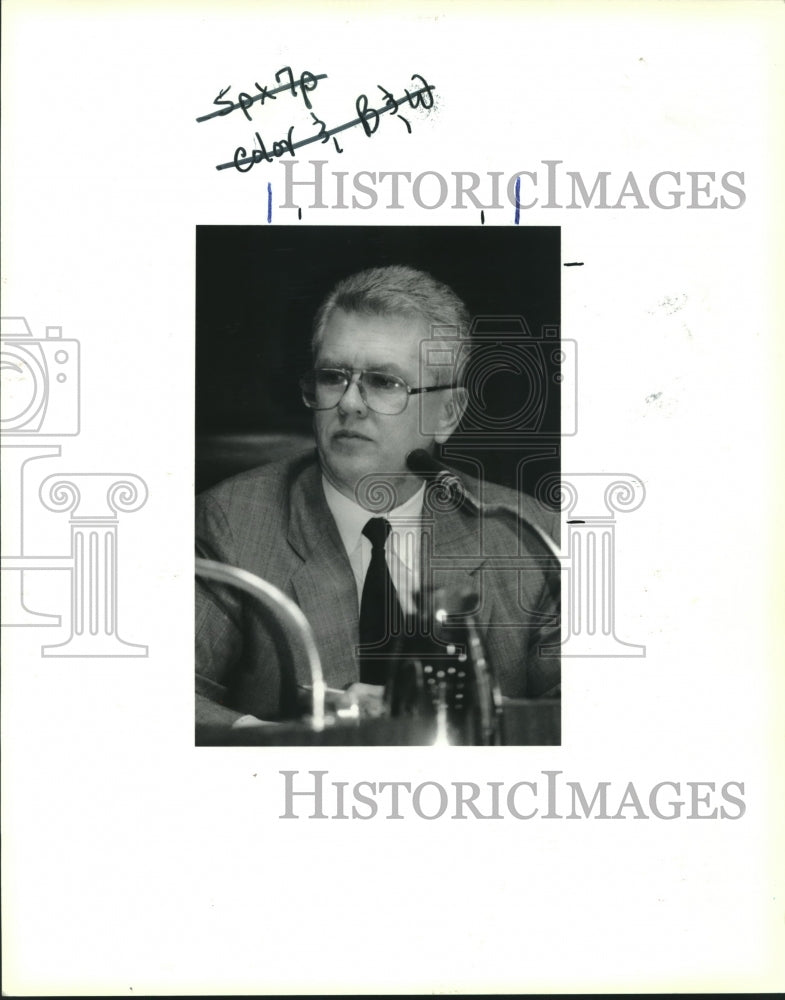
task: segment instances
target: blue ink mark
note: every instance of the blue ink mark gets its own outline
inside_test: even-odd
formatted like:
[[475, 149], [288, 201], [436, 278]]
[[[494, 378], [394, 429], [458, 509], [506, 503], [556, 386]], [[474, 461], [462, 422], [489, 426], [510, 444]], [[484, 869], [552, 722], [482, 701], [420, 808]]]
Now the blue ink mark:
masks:
[[520, 192], [520, 177], [517, 176], [515, 186], [515, 209], [514, 224], [519, 226], [520, 216], [520, 204], [519, 200]]
[[272, 187], [270, 182], [268, 182], [267, 187], [268, 196], [267, 215], [267, 222], [271, 224], [272, 212]]

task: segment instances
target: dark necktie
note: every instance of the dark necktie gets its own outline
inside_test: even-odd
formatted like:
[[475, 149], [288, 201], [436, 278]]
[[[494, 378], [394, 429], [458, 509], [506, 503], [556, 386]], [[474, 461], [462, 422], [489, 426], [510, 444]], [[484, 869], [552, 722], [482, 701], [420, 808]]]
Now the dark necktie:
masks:
[[383, 685], [387, 681], [390, 664], [389, 656], [384, 656], [394, 641], [393, 636], [398, 629], [401, 617], [401, 608], [388, 570], [385, 553], [385, 546], [391, 527], [386, 518], [376, 517], [368, 521], [361, 532], [372, 543], [372, 557], [365, 577], [360, 606], [360, 680], [366, 683]]

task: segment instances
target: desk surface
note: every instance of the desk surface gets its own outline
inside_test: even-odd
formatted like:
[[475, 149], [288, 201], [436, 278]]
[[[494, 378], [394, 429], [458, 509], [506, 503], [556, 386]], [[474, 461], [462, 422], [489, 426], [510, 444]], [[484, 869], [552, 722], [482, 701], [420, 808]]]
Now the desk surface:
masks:
[[[214, 725], [198, 726], [196, 737], [196, 746], [289, 746], [306, 745], [365, 746], [424, 746], [433, 744], [433, 724], [427, 720], [411, 717], [384, 717], [353, 722], [335, 722], [320, 732], [314, 732], [305, 721], [297, 721], [235, 729]], [[505, 699], [503, 707], [502, 745], [518, 746], [531, 745], [561, 745], [561, 701], [553, 699], [533, 700]]]

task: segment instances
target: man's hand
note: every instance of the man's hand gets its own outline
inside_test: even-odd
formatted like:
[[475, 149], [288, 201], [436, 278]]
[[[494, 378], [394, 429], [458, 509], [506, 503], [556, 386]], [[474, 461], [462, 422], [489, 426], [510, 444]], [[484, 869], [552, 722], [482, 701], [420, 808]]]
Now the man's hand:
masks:
[[356, 703], [359, 708], [361, 718], [377, 718], [385, 714], [384, 697], [384, 687], [360, 682], [356, 682], [348, 687], [343, 693], [351, 699], [351, 703]]
[[384, 699], [384, 687], [360, 682], [356, 682], [342, 690], [330, 688], [326, 689], [325, 707], [328, 713], [333, 713], [344, 719], [353, 717], [363, 719], [380, 717], [385, 714]]

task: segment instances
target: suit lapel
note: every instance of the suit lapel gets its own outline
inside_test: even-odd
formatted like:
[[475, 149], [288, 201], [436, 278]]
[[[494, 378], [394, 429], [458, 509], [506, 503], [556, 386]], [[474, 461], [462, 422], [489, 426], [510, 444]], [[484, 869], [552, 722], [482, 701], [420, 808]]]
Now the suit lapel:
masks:
[[[359, 671], [353, 652], [359, 638], [359, 615], [355, 579], [336, 526], [325, 500], [318, 463], [313, 463], [306, 468], [292, 485], [288, 542], [302, 561], [291, 577], [291, 583], [297, 602], [312, 626], [321, 658], [325, 680], [329, 686], [340, 687], [359, 679]], [[310, 684], [310, 678], [303, 675], [303, 664], [297, 664], [299, 683]]]
[[476, 575], [485, 560], [482, 551], [481, 519], [453, 510], [431, 515], [426, 501], [423, 522], [424, 576], [427, 572], [427, 564], [429, 553], [433, 559], [433, 585], [446, 587], [449, 594], [459, 594], [466, 590], [476, 591], [478, 582]]

